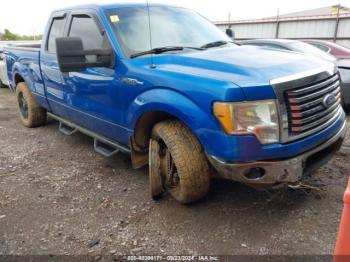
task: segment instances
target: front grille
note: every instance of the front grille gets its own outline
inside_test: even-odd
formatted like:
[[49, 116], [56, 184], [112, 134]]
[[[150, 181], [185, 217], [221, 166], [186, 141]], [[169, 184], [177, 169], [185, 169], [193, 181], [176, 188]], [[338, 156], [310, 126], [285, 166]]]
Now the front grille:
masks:
[[320, 127], [325, 127], [330, 124], [338, 114], [341, 108], [340, 101], [341, 101], [340, 82], [338, 74], [335, 74], [319, 82], [312, 83], [311, 85], [302, 86], [297, 88], [286, 90], [284, 93], [288, 117], [288, 126], [289, 136], [299, 136], [308, 134], [320, 129]]

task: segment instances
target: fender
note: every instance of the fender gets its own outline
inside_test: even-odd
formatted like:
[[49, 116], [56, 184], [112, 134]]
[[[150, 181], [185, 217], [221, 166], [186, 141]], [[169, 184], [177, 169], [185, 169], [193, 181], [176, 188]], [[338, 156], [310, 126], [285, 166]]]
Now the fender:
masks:
[[[44, 84], [41, 77], [41, 73], [39, 65], [37, 65], [33, 63], [29, 65], [26, 66], [21, 63], [17, 61], [13, 65], [11, 85], [13, 85], [13, 91], [17, 90], [16, 89], [16, 75], [19, 75], [24, 81], [27, 85], [31, 92], [34, 97], [38, 102], [40, 104], [47, 109], [49, 109], [49, 106], [46, 99]], [[28, 71], [29, 70], [32, 72], [28, 73]]]
[[28, 87], [31, 91], [33, 94], [34, 88], [34, 84], [29, 75], [27, 72], [28, 69], [23, 65], [20, 62], [16, 61], [13, 66], [12, 75], [12, 80], [14, 88], [15, 91], [16, 87], [16, 75], [19, 75], [24, 81], [27, 85]]
[[37, 93], [40, 95], [44, 95], [38, 86], [42, 84], [42, 80], [40, 67], [38, 64], [27, 62], [29, 63], [26, 63], [22, 61], [16, 61], [13, 66], [12, 75], [12, 80], [15, 85], [15, 75], [18, 74], [23, 78], [28, 86], [32, 92]]
[[21, 77], [28, 86], [30, 88], [30, 80], [28, 76], [21, 70], [23, 67], [20, 62], [15, 62], [12, 68], [12, 79], [10, 79], [14, 92], [16, 89], [16, 77], [17, 75]]
[[155, 89], [148, 90], [136, 97], [127, 110], [128, 114], [126, 119], [127, 125], [134, 131], [138, 120], [144, 113], [154, 111], [159, 111], [167, 113], [178, 119], [188, 126], [201, 142], [206, 151], [211, 151], [210, 145], [211, 145], [208, 135], [213, 133], [216, 130], [220, 132], [221, 128], [218, 122], [208, 108], [208, 112], [201, 108], [192, 100], [180, 93], [170, 89], [164, 88], [153, 88]]

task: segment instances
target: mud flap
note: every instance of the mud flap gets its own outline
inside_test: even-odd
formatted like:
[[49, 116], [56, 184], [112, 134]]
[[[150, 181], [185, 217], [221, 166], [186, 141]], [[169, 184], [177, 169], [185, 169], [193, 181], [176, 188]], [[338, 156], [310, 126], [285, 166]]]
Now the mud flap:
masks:
[[149, 150], [149, 186], [151, 195], [153, 199], [157, 199], [164, 192], [164, 188], [163, 186], [160, 167], [160, 157], [159, 153], [160, 149], [159, 143], [156, 140], [150, 139]]

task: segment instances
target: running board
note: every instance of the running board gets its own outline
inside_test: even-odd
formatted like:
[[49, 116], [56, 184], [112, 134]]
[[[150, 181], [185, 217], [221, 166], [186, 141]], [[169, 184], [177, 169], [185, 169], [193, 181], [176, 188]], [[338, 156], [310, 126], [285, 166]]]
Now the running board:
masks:
[[94, 140], [94, 148], [96, 152], [106, 157], [110, 157], [120, 152], [130, 154], [131, 152], [129, 148], [119, 143], [96, 133], [87, 129], [76, 124], [51, 113], [46, 113], [51, 117], [59, 122], [59, 131], [66, 135], [71, 135], [78, 131], [84, 134], [93, 138]]
[[100, 139], [94, 138], [94, 148], [96, 152], [106, 157], [110, 157], [116, 154], [120, 151], [117, 145], [111, 143], [111, 142], [102, 141], [98, 140]]
[[75, 128], [66, 124], [62, 122], [59, 122], [59, 131], [68, 136], [69, 136], [73, 134], [77, 131], [77, 128]]

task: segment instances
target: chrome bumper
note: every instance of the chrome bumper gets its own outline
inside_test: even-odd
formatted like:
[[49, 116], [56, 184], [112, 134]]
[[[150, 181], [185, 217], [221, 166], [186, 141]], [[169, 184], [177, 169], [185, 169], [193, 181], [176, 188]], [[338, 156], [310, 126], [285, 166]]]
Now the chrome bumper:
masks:
[[[334, 136], [324, 143], [307, 152], [293, 158], [276, 161], [260, 161], [245, 163], [231, 163], [222, 161], [212, 156], [207, 156], [210, 162], [218, 172], [219, 177], [225, 178], [248, 184], [266, 184], [291, 183], [299, 181], [303, 175], [306, 175], [328, 162], [341, 146], [346, 134], [346, 121], [341, 129]], [[252, 169], [257, 169], [264, 171], [262, 176], [258, 178], [248, 178], [247, 175]]]

